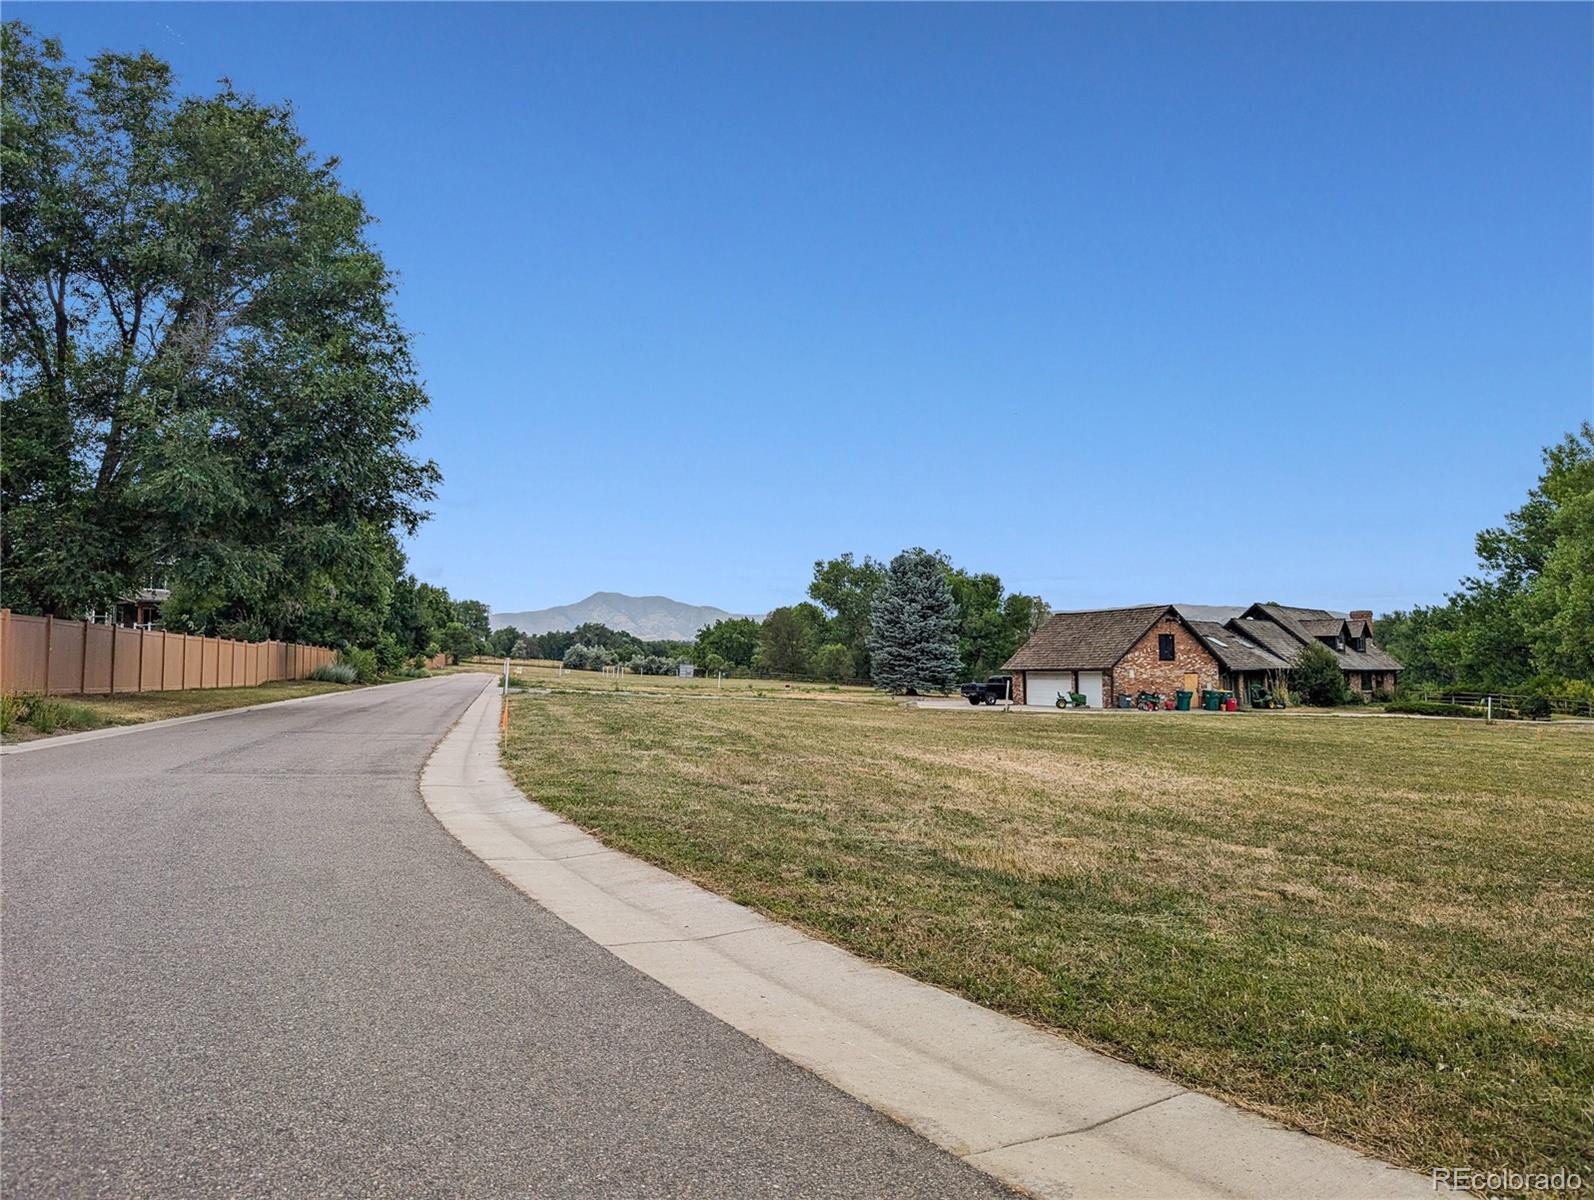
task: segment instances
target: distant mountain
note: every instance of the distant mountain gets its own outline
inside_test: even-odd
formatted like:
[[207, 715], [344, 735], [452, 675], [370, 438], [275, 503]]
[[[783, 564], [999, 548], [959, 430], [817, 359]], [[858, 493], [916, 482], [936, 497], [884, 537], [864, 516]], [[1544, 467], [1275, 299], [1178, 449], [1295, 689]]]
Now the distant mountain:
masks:
[[570, 631], [585, 623], [599, 623], [647, 641], [668, 640], [692, 641], [703, 626], [737, 615], [713, 606], [690, 605], [662, 596], [635, 597], [614, 592], [597, 592], [577, 603], [526, 612], [494, 613], [489, 620], [494, 629], [512, 626], [527, 634]]

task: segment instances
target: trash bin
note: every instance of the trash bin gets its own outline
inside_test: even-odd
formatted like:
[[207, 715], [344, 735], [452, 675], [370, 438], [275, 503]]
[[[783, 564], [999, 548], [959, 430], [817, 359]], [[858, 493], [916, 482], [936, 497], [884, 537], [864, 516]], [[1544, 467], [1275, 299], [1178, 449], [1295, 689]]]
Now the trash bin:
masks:
[[1191, 703], [1193, 696], [1193, 692], [1186, 690], [1176, 690], [1176, 711], [1189, 711], [1191, 707]]
[[1132, 709], [1134, 706], [1133, 698], [1127, 694], [1123, 694], [1118, 697], [1118, 707], [1121, 709]]
[[1204, 710], [1211, 711], [1218, 711], [1220, 706], [1221, 692], [1210, 689], [1205, 689], [1202, 695], [1202, 706]]
[[1237, 711], [1238, 705], [1236, 696], [1230, 695], [1225, 699], [1225, 711], [1232, 713]]

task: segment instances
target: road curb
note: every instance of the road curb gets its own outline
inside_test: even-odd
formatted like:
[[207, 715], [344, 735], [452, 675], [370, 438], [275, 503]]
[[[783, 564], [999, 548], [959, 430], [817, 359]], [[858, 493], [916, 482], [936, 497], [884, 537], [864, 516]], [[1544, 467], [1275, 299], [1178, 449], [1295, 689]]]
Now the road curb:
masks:
[[446, 830], [509, 883], [618, 957], [711, 1014], [1007, 1184], [1041, 1197], [1113, 1200], [1136, 1197], [1376, 1200], [1435, 1195], [1430, 1180], [1241, 1110], [874, 964], [798, 932], [604, 844], [520, 794], [499, 763], [497, 691], [485, 690], [432, 752], [420, 780], [425, 804]]
[[[335, 697], [367, 693], [377, 688], [390, 687], [426, 682], [421, 679], [406, 679], [371, 685], [347, 691], [328, 692], [310, 696], [297, 697], [146, 722], [140, 722], [56, 736], [49, 736], [25, 742], [0, 745], [0, 757], [82, 743], [270, 709], [331, 699]], [[430, 676], [434, 679], [446, 676]]]

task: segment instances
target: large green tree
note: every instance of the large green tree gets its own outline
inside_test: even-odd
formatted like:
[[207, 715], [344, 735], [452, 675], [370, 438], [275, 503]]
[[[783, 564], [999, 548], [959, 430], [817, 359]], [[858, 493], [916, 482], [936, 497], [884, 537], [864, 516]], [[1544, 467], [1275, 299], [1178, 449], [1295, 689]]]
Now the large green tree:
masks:
[[873, 603], [870, 642], [872, 678], [877, 687], [894, 692], [912, 692], [949, 689], [964, 671], [958, 653], [958, 611], [943, 559], [917, 547], [898, 554], [891, 562]]
[[416, 529], [440, 476], [409, 452], [426, 400], [393, 308], [394, 280], [365, 234], [372, 218], [338, 180], [335, 161], [312, 156], [287, 107], [264, 104], [225, 85], [213, 95], [179, 97], [168, 65], [150, 54], [101, 53], [81, 69], [68, 62], [59, 44], [10, 21], [3, 26], [3, 114], [0, 118], [0, 303], [3, 307], [0, 467], [0, 600], [22, 611], [76, 613], [151, 581], [169, 583], [207, 626], [351, 641], [370, 633], [360, 604], [383, 604], [378, 574], [391, 586], [401, 565], [386, 536]]
[[1378, 619], [1377, 637], [1406, 667], [1403, 683], [1511, 691], [1536, 675], [1594, 682], [1594, 426], [1586, 424], [1543, 452], [1544, 470], [1524, 504], [1506, 517], [1504, 525], [1479, 532], [1476, 543], [1480, 570], [1442, 604], [1388, 614]]
[[720, 619], [700, 630], [691, 652], [692, 662], [704, 669], [751, 668], [759, 651], [761, 623], [751, 618], [734, 617]]
[[886, 566], [866, 555], [860, 562], [849, 552], [829, 560], [815, 561], [808, 597], [824, 609], [830, 620], [830, 635], [850, 651], [856, 673], [865, 676], [869, 674], [869, 642], [872, 607], [875, 595], [885, 576]]
[[813, 659], [820, 646], [826, 626], [826, 618], [818, 607], [808, 602], [774, 609], [762, 623], [755, 665], [760, 672], [778, 676], [801, 677], [813, 674]]

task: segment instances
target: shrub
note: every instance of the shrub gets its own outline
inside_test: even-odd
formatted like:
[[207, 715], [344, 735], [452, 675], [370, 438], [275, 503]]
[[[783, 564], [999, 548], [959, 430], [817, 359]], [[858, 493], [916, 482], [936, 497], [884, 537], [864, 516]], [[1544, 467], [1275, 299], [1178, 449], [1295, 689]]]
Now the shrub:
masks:
[[22, 720], [25, 714], [25, 707], [20, 697], [8, 694], [0, 694], [0, 734], [8, 733], [14, 725]]
[[1372, 692], [1372, 700], [1376, 703], [1389, 703], [1393, 698], [1392, 693], [1386, 689], [1379, 689]]
[[1386, 707], [1386, 712], [1428, 716], [1475, 718], [1482, 718], [1485, 714], [1482, 709], [1469, 706], [1416, 699], [1401, 698], [1393, 701]]
[[377, 668], [382, 675], [389, 675], [399, 673], [405, 666], [405, 649], [391, 633], [384, 633], [378, 638], [374, 648]]
[[1332, 706], [1346, 703], [1348, 694], [1343, 673], [1333, 652], [1321, 643], [1313, 641], [1302, 648], [1290, 672], [1291, 686], [1306, 704]]
[[359, 683], [370, 683], [375, 681], [379, 673], [375, 650], [351, 647], [338, 652], [339, 662], [353, 668]]
[[843, 643], [831, 642], [821, 646], [815, 654], [813, 661], [814, 672], [822, 679], [833, 682], [841, 682], [855, 677], [855, 663], [851, 650]]
[[673, 675], [677, 673], [677, 663], [675, 659], [659, 655], [646, 655], [632, 659], [628, 665], [637, 674], [659, 676]]
[[590, 670], [595, 671], [612, 664], [615, 660], [614, 653], [607, 648], [584, 644], [577, 644], [570, 647], [563, 657], [564, 666], [569, 669]]
[[1529, 696], [1525, 698], [1519, 710], [1521, 716], [1531, 719], [1549, 719], [1551, 712], [1551, 702], [1548, 696], [1541, 693]]
[[356, 682], [358, 677], [356, 669], [350, 664], [343, 662], [320, 664], [311, 672], [309, 679], [318, 681], [342, 684], [352, 684]]
[[66, 721], [65, 707], [61, 702], [46, 696], [33, 696], [26, 700], [26, 720], [38, 732], [46, 734], [53, 732]]

